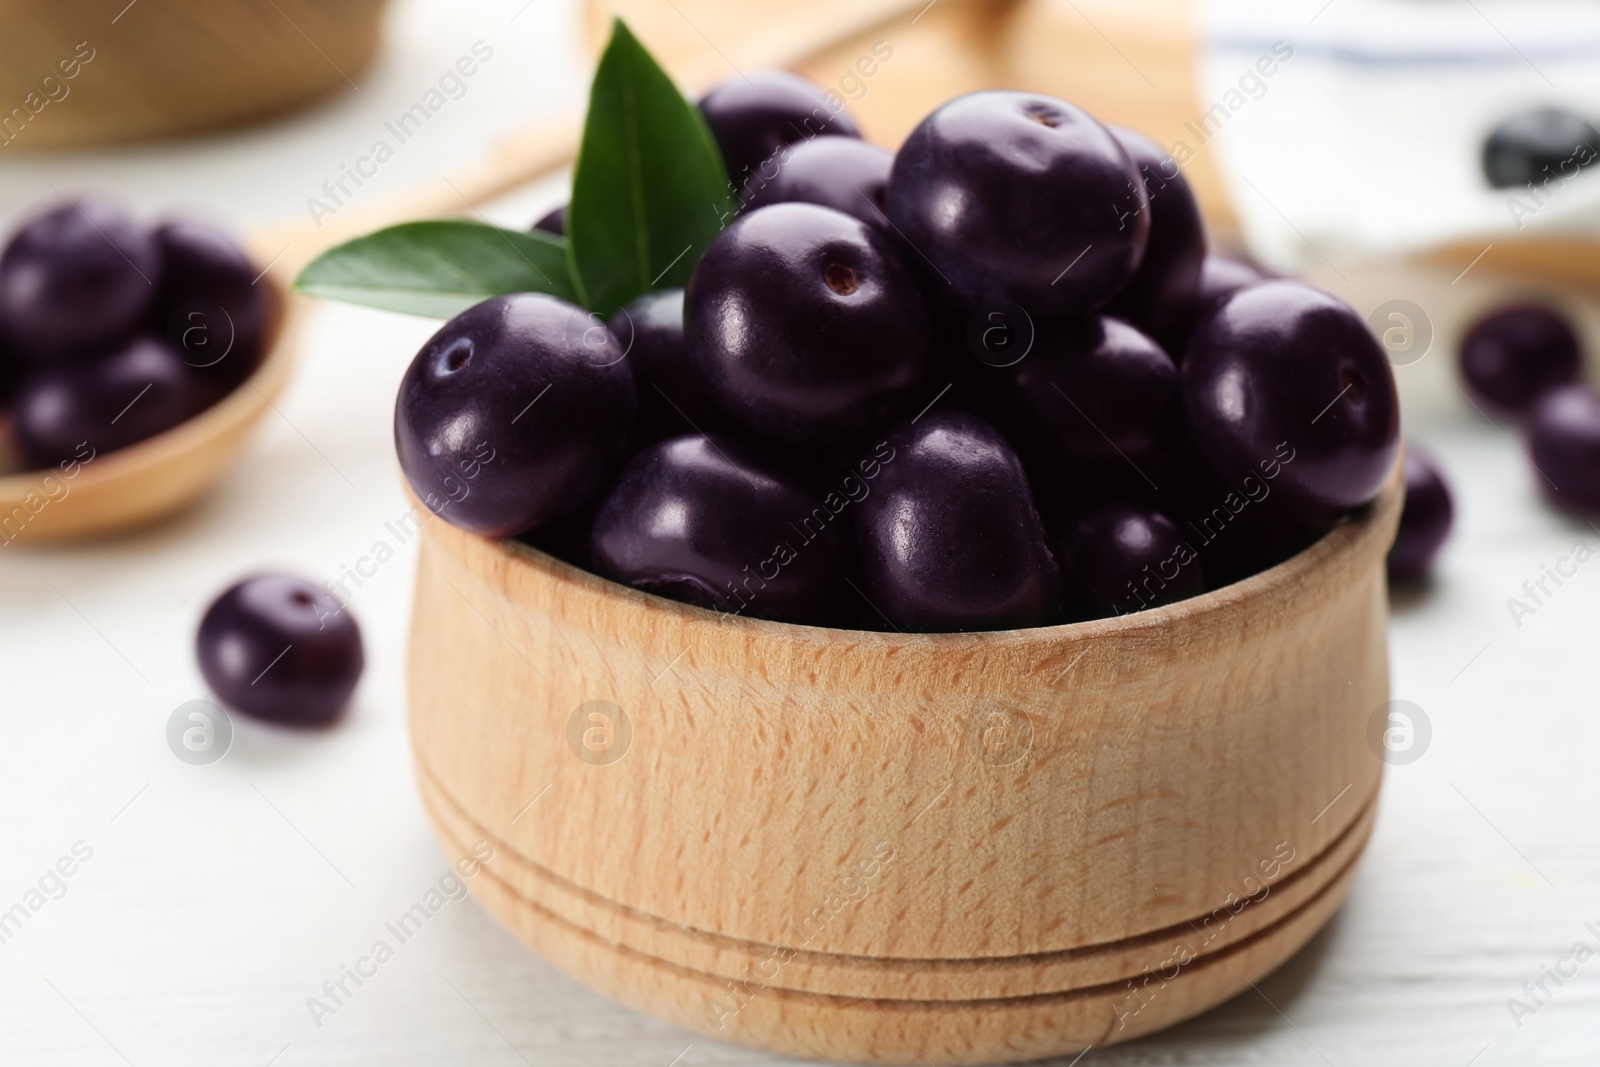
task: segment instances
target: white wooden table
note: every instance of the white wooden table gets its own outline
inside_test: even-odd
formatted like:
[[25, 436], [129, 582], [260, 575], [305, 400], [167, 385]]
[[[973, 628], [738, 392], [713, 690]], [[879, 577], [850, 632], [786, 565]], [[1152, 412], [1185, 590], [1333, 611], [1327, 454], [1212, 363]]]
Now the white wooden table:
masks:
[[[404, 723], [402, 652], [415, 554], [384, 527], [405, 509], [389, 444], [392, 397], [401, 372], [431, 323], [334, 306], [317, 312], [297, 378], [221, 490], [175, 521], [114, 544], [48, 551], [0, 549], [0, 912], [43, 885], [40, 907], [0, 945], [0, 1063], [109, 1065], [514, 1064], [657, 1067], [776, 1062], [636, 1015], [578, 986], [523, 949], [469, 900], [449, 903], [319, 1027], [306, 1006], [446, 872], [413, 788]], [[1084, 1064], [1592, 1064], [1600, 1042], [1600, 958], [1588, 962], [1520, 1020], [1507, 1007], [1582, 940], [1599, 954], [1600, 852], [1595, 849], [1600, 741], [1600, 562], [1590, 562], [1518, 626], [1505, 603], [1580, 539], [1600, 550], [1600, 531], [1543, 509], [1523, 459], [1497, 430], [1444, 406], [1410, 431], [1436, 446], [1456, 483], [1459, 523], [1432, 590], [1397, 605], [1392, 631], [1394, 695], [1422, 706], [1433, 730], [1423, 758], [1390, 771], [1376, 833], [1347, 907], [1307, 949], [1253, 992], [1177, 1029], [1131, 1046], [1090, 1052]], [[118, 181], [142, 202], [206, 199], [253, 219], [289, 214], [360, 133], [479, 37], [494, 39], [498, 63], [425, 155], [396, 163], [395, 186], [476, 152], [495, 129], [527, 118], [529, 108], [582, 96], [568, 51], [571, 11], [540, 0], [513, 23], [514, 3], [451, 13], [423, 3], [401, 5], [396, 48], [363, 93], [307, 120], [307, 142], [282, 125], [206, 146], [3, 166], [6, 210], [49, 195], [41, 180]], [[326, 733], [288, 733], [239, 719], [232, 751], [214, 766], [187, 766], [168, 751], [163, 729], [177, 704], [206, 695], [191, 652], [197, 615], [215, 591], [253, 567], [286, 566], [318, 578], [339, 576], [383, 539], [398, 549], [351, 601], [366, 633], [369, 666], [350, 715]], [[560, 194], [547, 187], [493, 210], [521, 225]]]

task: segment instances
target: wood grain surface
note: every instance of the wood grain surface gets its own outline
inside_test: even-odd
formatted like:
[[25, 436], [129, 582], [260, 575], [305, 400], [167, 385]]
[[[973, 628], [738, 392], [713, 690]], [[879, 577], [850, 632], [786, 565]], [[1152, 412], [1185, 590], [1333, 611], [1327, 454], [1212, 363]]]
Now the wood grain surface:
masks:
[[[1368, 743], [1368, 722], [1387, 697], [1385, 555], [1401, 505], [1397, 472], [1373, 507], [1290, 561], [1245, 581], [1163, 609], [1075, 625], [976, 635], [883, 634], [804, 627], [719, 615], [622, 588], [514, 542], [492, 543], [435, 521], [425, 523], [409, 664], [413, 743], [426, 802], [446, 842], [493, 841], [500, 855], [484, 904], [560, 966], [628, 1002], [692, 1028], [724, 1032], [727, 1005], [706, 992], [727, 985], [738, 1002], [755, 980], [763, 1006], [721, 1036], [799, 1054], [886, 1062], [879, 1035], [845, 1023], [861, 997], [917, 1007], [900, 1022], [924, 1055], [948, 1064], [1051, 1054], [1160, 1027], [1227, 996], [1286, 957], [1335, 906], [1367, 834], [1383, 765]], [[1135, 983], [1169, 968], [1185, 991], [1148, 1012], [1113, 1011]], [[552, 786], [563, 796], [560, 819], [520, 818]], [[1067, 1027], [1048, 998], [1078, 1005]], [[986, 1029], [1015, 1007], [1005, 1030]]]
[[288, 292], [284, 279], [268, 271], [260, 282], [274, 287], [276, 312], [264, 358], [251, 376], [214, 405], [184, 423], [125, 448], [94, 454], [87, 462], [0, 477], [0, 543], [12, 546], [34, 546], [110, 535], [152, 522], [184, 507], [212, 486], [226, 471], [253, 426], [268, 412], [287, 382], [296, 359], [307, 301]]
[[340, 90], [350, 90], [378, 51], [384, 0], [161, 0], [142, 4], [125, 0], [83, 0], [61, 4], [0, 0], [0, 140], [6, 153], [61, 149], [194, 133], [260, 119], [306, 105]]

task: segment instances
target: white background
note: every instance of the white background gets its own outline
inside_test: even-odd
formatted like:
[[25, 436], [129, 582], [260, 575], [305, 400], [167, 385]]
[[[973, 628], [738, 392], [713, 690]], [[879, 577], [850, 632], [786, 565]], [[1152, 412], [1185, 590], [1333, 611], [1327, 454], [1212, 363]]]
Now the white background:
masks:
[[[403, 652], [415, 547], [407, 546], [353, 597], [366, 637], [369, 667], [350, 713], [329, 731], [292, 734], [238, 718], [232, 752], [210, 768], [183, 765], [165, 747], [164, 726], [177, 704], [206, 695], [191, 654], [194, 626], [209, 597], [250, 569], [278, 566], [330, 578], [369, 549], [404, 508], [390, 443], [391, 402], [400, 374], [432, 323], [331, 305], [316, 311], [295, 380], [220, 489], [174, 520], [114, 543], [57, 550], [0, 549], [0, 909], [8, 907], [80, 840], [94, 855], [0, 952], [0, 1063], [73, 1065], [538, 1064], [696, 1065], [776, 1062], [636, 1015], [568, 981], [503, 933], [471, 900], [450, 904], [334, 1017], [315, 1027], [305, 1001], [382, 934], [382, 924], [413, 904], [447, 869], [415, 796], [404, 726]], [[1600, 958], [1592, 961], [1519, 1029], [1506, 1003], [1581, 938], [1600, 948], [1583, 923], [1600, 919], [1596, 753], [1600, 748], [1600, 562], [1591, 562], [1519, 628], [1505, 602], [1580, 539], [1600, 549], [1600, 531], [1545, 510], [1510, 429], [1492, 427], [1457, 404], [1420, 402], [1407, 430], [1436, 447], [1456, 484], [1459, 524], [1431, 588], [1396, 604], [1392, 635], [1394, 695], [1420, 704], [1432, 723], [1432, 745], [1418, 762], [1390, 770], [1376, 834], [1347, 906], [1309, 948], [1253, 992], [1177, 1029], [1130, 1046], [1088, 1053], [1085, 1064], [1477, 1064], [1592, 1063], [1600, 1025]], [[480, 153], [498, 132], [583, 99], [574, 12], [552, 1], [467, 4], [399, 3], [383, 60], [351, 91], [310, 114], [211, 142], [0, 163], [0, 212], [13, 213], [62, 189], [111, 188], [142, 207], [199, 203], [245, 224], [296, 216], [308, 196], [479, 38], [496, 50], [467, 93], [386, 168], [372, 193], [429, 180]], [[491, 209], [495, 217], [523, 226], [562, 194], [552, 185]], [[1409, 400], [1436, 371], [1453, 356], [1444, 345], [1400, 375]]]

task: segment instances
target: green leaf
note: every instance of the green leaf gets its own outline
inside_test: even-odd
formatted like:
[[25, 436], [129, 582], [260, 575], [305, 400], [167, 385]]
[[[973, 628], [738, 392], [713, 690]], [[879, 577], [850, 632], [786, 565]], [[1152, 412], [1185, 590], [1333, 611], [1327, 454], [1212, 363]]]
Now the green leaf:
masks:
[[569, 271], [583, 304], [606, 317], [632, 298], [657, 288], [683, 287], [701, 251], [732, 214], [727, 177], [720, 154], [698, 108], [689, 102], [619, 18], [595, 72], [567, 218]]
[[427, 317], [448, 318], [485, 299], [510, 292], [542, 292], [576, 303], [576, 294], [568, 273], [564, 240], [539, 232], [529, 233], [506, 230], [467, 220], [439, 220], [402, 223], [330, 248], [303, 269], [296, 280], [296, 288], [310, 295]]

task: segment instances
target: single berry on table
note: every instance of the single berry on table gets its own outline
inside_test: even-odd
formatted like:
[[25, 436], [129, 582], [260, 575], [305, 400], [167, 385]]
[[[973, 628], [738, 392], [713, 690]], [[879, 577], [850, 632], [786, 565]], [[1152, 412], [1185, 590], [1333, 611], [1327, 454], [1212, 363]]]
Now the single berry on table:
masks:
[[[1223, 480], [1240, 478], [1275, 458], [1282, 465], [1272, 490], [1287, 514], [1307, 523], [1330, 523], [1344, 512], [1372, 500], [1392, 467], [1399, 443], [1398, 403], [1391, 371], [1381, 348], [1360, 317], [1343, 301], [1295, 281], [1268, 281], [1238, 291], [1218, 305], [1195, 329], [1180, 369], [1181, 392], [1191, 441]], [[1292, 452], [1292, 461], [1282, 462], [1282, 449]]]
[[650, 445], [631, 459], [594, 520], [590, 555], [598, 572], [640, 589], [718, 611], [793, 622], [827, 623], [845, 586], [841, 566], [841, 536], [850, 521], [832, 507], [828, 493], [810, 489], [805, 480], [762, 451], [728, 438], [688, 435]]
[[1076, 106], [1044, 95], [985, 90], [957, 98], [938, 108], [914, 129], [896, 155], [886, 193], [886, 214], [911, 245], [930, 261], [937, 276], [930, 284], [944, 286], [965, 305], [1016, 304], [1037, 317], [1081, 313], [1101, 307], [1130, 281], [1144, 256], [1150, 227], [1150, 202], [1139, 171], [1107, 128]]
[[595, 327], [587, 311], [543, 294], [520, 293], [497, 297], [474, 306], [446, 323], [419, 351], [401, 382], [395, 417], [396, 444], [401, 466], [412, 488], [423, 503], [450, 523], [494, 538], [523, 533], [580, 510], [600, 494], [625, 455], [637, 412], [634, 385], [621, 348], [605, 329]]
[[0, 258], [0, 328], [18, 356], [38, 362], [88, 354], [126, 340], [139, 326], [156, 295], [162, 272], [160, 249], [154, 236], [113, 205], [95, 199], [63, 203], [28, 220], [12, 237]]
[[1106, 314], [1125, 319], [1152, 336], [1163, 340], [1177, 328], [1197, 294], [1206, 255], [1206, 240], [1199, 206], [1185, 176], [1171, 157], [1149, 138], [1118, 126], [1106, 126], [1136, 166], [1149, 200], [1150, 229], [1144, 255], [1128, 284], [1106, 305]]
[[1405, 484], [1405, 499], [1396, 539], [1387, 557], [1387, 573], [1392, 582], [1413, 582], [1425, 578], [1451, 530], [1454, 512], [1450, 490], [1437, 461], [1431, 453], [1408, 441], [1405, 446], [1404, 470]]
[[23, 451], [37, 467], [46, 467], [78, 455], [83, 445], [97, 454], [122, 448], [177, 426], [206, 408], [216, 397], [168, 344], [151, 337], [139, 337], [100, 358], [53, 364], [32, 372], [18, 386], [14, 400], [15, 431]]
[[1600, 393], [1589, 385], [1571, 384], [1548, 391], [1531, 409], [1524, 423], [1524, 431], [1536, 481], [1547, 498], [1558, 507], [1578, 513], [1600, 513]]
[[1545, 392], [1577, 380], [1581, 365], [1580, 339], [1567, 319], [1555, 310], [1540, 305], [1520, 305], [1499, 309], [1475, 321], [1462, 340], [1459, 356], [1461, 373], [1471, 394], [1493, 413], [1516, 415], [1527, 411]]
[[1060, 608], [1061, 574], [1047, 542], [1020, 460], [997, 430], [974, 415], [936, 409], [897, 429], [886, 439], [889, 450], [872, 492], [859, 503], [856, 528], [859, 563], [866, 596], [887, 625], [899, 630], [939, 632], [1020, 628], [1053, 622]]
[[883, 211], [885, 190], [894, 157], [892, 153], [854, 137], [822, 136], [791, 146], [772, 180], [759, 183], [751, 182], [747, 210], [782, 202], [800, 202], [816, 204], [847, 213], [873, 226], [890, 229]]
[[732, 77], [707, 93], [698, 105], [720, 150], [736, 194], [742, 201], [747, 183], [769, 180], [779, 167], [775, 156], [786, 146], [821, 135], [859, 137], [859, 131], [838, 100], [807, 79], [785, 71], [765, 70]]
[[691, 276], [685, 300], [685, 332], [698, 373], [724, 409], [755, 433], [792, 444], [847, 444], [872, 435], [915, 402], [932, 343], [932, 327], [919, 284], [891, 241], [878, 230], [842, 212], [810, 204], [784, 202], [739, 217], [708, 245]]
[[197, 659], [207, 683], [226, 706], [268, 721], [299, 726], [316, 726], [332, 721], [348, 704], [365, 664], [360, 630], [353, 616], [336, 598], [312, 582], [289, 574], [268, 573], [245, 578], [222, 593], [206, 610], [197, 633]]

